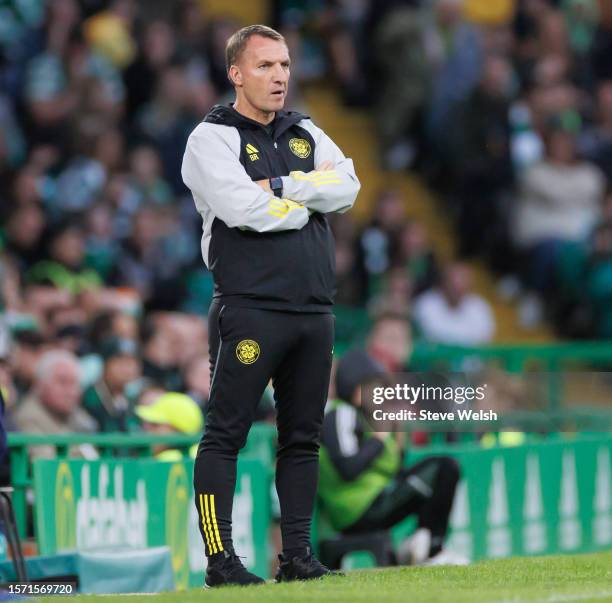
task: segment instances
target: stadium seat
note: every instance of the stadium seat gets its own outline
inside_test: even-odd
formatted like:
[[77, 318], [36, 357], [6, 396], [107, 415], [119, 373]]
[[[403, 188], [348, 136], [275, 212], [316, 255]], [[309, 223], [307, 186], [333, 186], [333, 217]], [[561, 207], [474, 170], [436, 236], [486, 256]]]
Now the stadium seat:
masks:
[[376, 562], [376, 566], [381, 567], [395, 565], [396, 560], [389, 532], [385, 530], [351, 535], [339, 535], [319, 541], [319, 556], [322, 562], [330, 568], [335, 569], [341, 568], [343, 559], [348, 553], [363, 552], [370, 553]]

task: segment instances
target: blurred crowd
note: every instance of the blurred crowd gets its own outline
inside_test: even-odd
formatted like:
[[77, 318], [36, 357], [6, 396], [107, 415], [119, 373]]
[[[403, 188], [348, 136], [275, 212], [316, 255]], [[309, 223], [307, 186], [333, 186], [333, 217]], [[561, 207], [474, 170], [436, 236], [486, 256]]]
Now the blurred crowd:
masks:
[[29, 2], [9, 2], [3, 6], [0, 33], [0, 384], [7, 407], [8, 429], [47, 434], [144, 430], [185, 432], [185, 421], [167, 412], [167, 394], [188, 393], [193, 407], [183, 413], [197, 418], [208, 396], [209, 382], [206, 315], [213, 285], [200, 257], [200, 219], [181, 180], [180, 167], [187, 137], [213, 104], [229, 92], [223, 63], [225, 38], [239, 25], [231, 20], [206, 20], [197, 2], [179, 2], [163, 7], [124, 0], [112, 1], [40, 0]]
[[[3, 13], [0, 35], [0, 184], [1, 213], [0, 248], [0, 380], [10, 429], [46, 434], [148, 430], [185, 432], [187, 421], [168, 411], [167, 395], [187, 394], [199, 410], [205, 410], [210, 380], [206, 316], [214, 287], [200, 257], [201, 222], [179, 173], [186, 137], [214, 104], [234, 98], [225, 74], [224, 45], [229, 35], [242, 24], [228, 17], [208, 17], [199, 2], [139, 3], [134, 0], [34, 0], [30, 2], [9, 2]], [[348, 215], [333, 222], [338, 239], [338, 307], [357, 308], [367, 316], [389, 316], [369, 332], [377, 358], [398, 369], [408, 361], [410, 344], [397, 328], [384, 327], [397, 321], [407, 330], [413, 317], [423, 338], [471, 345], [491, 340], [494, 330], [492, 314], [485, 302], [471, 292], [471, 275], [464, 264], [439, 266], [422, 225], [405, 218], [406, 201], [396, 190], [382, 191], [371, 222], [358, 228]], [[300, 84], [332, 73], [348, 104], [364, 104], [367, 87], [360, 71], [361, 49], [354, 36], [367, 3], [306, 3], [300, 8], [286, 1], [272, 5], [272, 21], [285, 35], [294, 59], [290, 107], [301, 107]], [[35, 454], [49, 454], [43, 446]]]
[[[0, 43], [0, 381], [11, 429], [44, 433], [151, 430], [185, 431], [185, 422], [167, 415], [163, 395], [185, 393], [201, 409], [205, 409], [210, 380], [206, 316], [214, 288], [200, 256], [201, 222], [179, 172], [187, 136], [213, 105], [234, 100], [224, 67], [224, 42], [242, 23], [230, 17], [211, 17], [196, 0], [167, 3], [130, 0], [10, 0], [2, 9]], [[612, 335], [612, 195], [606, 197], [607, 179], [612, 172], [612, 75], [607, 53], [609, 15], [593, 0], [498, 2], [500, 15], [489, 9], [496, 3], [465, 0], [292, 2], [272, 1], [270, 23], [285, 34], [293, 59], [289, 107], [305, 110], [299, 89], [310, 80], [332, 77], [347, 106], [370, 107], [379, 127], [382, 166], [391, 170], [418, 169], [444, 194], [444, 210], [455, 219], [463, 256], [483, 255], [505, 278], [500, 281], [508, 296], [523, 292], [526, 321], [544, 302], [572, 336]], [[423, 224], [407, 218], [407, 199], [397, 190], [382, 190], [368, 222], [359, 226], [349, 214], [331, 217], [337, 240], [338, 312], [357, 322], [364, 318], [369, 352], [391, 371], [409, 363], [412, 335], [428, 341], [464, 345], [487, 344], [495, 335], [495, 319], [487, 302], [473, 291], [472, 274], [464, 261], [442, 264], [434, 252]], [[159, 403], [154, 412], [141, 410]]]
[[461, 258], [481, 257], [500, 275], [499, 294], [519, 302], [520, 323], [529, 328], [549, 318], [564, 337], [605, 338], [612, 337], [612, 62], [612, 8], [606, 0], [475, 0], [393, 1], [376, 3], [377, 22], [365, 17], [361, 25], [371, 41], [369, 60], [362, 63], [362, 76], [371, 78], [373, 95], [362, 100], [373, 107], [377, 117], [383, 163], [388, 169], [420, 171], [445, 200], [440, 209], [450, 216], [458, 235]]

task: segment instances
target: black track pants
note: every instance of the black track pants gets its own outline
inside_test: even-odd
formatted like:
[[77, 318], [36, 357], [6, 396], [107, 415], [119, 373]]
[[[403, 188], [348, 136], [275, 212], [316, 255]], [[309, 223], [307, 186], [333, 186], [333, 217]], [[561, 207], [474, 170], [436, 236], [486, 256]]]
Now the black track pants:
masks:
[[200, 443], [194, 469], [195, 502], [200, 518], [200, 528], [208, 557], [232, 547], [231, 524], [232, 506], [236, 482], [236, 463], [239, 450], [244, 446], [259, 402], [268, 383], [272, 378], [277, 415], [278, 440], [276, 484], [281, 510], [281, 527], [284, 550], [302, 548], [310, 545], [310, 527], [317, 486], [319, 441], [330, 375], [334, 334], [334, 319], [332, 314], [294, 313], [212, 304], [209, 315], [209, 333], [212, 381], [204, 434]]
[[418, 514], [418, 527], [425, 527], [431, 531], [433, 544], [436, 548], [440, 547], [448, 529], [448, 523], [455, 492], [460, 475], [458, 464], [453, 458], [442, 456], [425, 458], [414, 466], [401, 470], [374, 501], [361, 518], [346, 530], [348, 534], [389, 528], [401, 521], [411, 514]]

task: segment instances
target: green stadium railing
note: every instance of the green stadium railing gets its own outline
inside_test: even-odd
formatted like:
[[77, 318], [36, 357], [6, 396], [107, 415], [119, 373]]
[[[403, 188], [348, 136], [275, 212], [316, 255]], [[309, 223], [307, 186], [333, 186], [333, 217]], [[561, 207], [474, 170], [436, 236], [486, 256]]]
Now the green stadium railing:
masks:
[[479, 347], [467, 347], [417, 342], [410, 364], [427, 370], [433, 368], [460, 369], [466, 360], [477, 359], [486, 362], [496, 362], [500, 368], [513, 372], [532, 370], [536, 367], [543, 372], [555, 372], [572, 367], [612, 368], [612, 341], [590, 342], [520, 345], [494, 345]]
[[565, 377], [564, 372], [577, 370], [590, 371], [601, 371], [612, 370], [612, 342], [590, 342], [526, 345], [495, 345], [471, 348], [439, 344], [429, 344], [421, 342], [416, 344], [410, 365], [411, 370], [422, 371], [440, 370], [453, 371], [461, 371], [478, 364], [494, 365], [501, 369], [512, 373], [533, 372], [547, 373], [547, 385], [548, 411], [561, 410]]
[[[96, 448], [101, 459], [121, 457], [153, 457], [153, 447], [161, 445], [180, 450], [186, 458], [192, 446], [199, 441], [199, 437], [180, 435], [159, 435], [139, 433], [45, 435], [21, 433], [8, 433], [8, 440], [11, 470], [11, 484], [14, 488], [13, 499], [17, 526], [22, 537], [26, 536], [27, 520], [27, 491], [32, 485], [32, 475], [29, 448], [36, 445], [55, 446], [57, 458], [68, 457], [72, 447], [87, 444]], [[276, 437], [275, 426], [268, 424], [260, 423], [253, 426], [249, 435], [246, 445], [241, 452], [241, 456], [257, 456], [267, 467], [272, 467], [274, 460], [274, 445]]]

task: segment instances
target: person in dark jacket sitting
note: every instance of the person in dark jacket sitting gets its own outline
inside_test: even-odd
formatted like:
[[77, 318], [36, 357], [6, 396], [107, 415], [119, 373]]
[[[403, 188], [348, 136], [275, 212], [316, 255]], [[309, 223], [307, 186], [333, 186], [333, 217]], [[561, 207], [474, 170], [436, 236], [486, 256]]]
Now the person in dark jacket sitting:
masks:
[[439, 456], [429, 457], [408, 468], [402, 468], [402, 452], [394, 434], [373, 431], [361, 409], [361, 386], [384, 383], [386, 370], [361, 350], [354, 350], [347, 353], [339, 362], [336, 375], [336, 390], [338, 398], [328, 403], [323, 426], [320, 465], [319, 496], [334, 528], [348, 534], [388, 529], [413, 514], [417, 516], [417, 531], [399, 548], [398, 557], [399, 563], [462, 564], [468, 562], [442, 547], [447, 532], [451, 508], [460, 473], [457, 463], [451, 457]]

